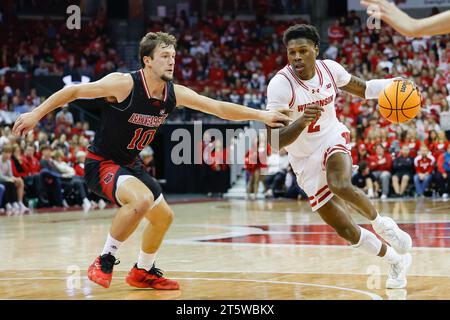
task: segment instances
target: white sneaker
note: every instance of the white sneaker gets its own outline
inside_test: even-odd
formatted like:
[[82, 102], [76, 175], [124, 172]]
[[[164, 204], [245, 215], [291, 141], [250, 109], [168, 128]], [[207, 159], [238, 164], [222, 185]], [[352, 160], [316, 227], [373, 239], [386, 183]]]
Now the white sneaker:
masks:
[[92, 205], [88, 199], [86, 197], [84, 200], [83, 198], [83, 202], [82, 206], [85, 213], [86, 213], [91, 209]]
[[20, 214], [20, 207], [18, 203], [16, 202], [15, 201], [12, 205], [12, 212], [15, 216], [15, 214]]
[[376, 225], [373, 223], [372, 225], [376, 233], [382, 237], [386, 241], [400, 254], [405, 254], [412, 250], [412, 240], [409, 234], [399, 228], [395, 221], [389, 217], [380, 217], [380, 222]]
[[30, 213], [32, 211], [21, 202], [20, 204], [19, 202], [19, 210], [20, 214]]
[[449, 198], [449, 194], [448, 193], [444, 193], [442, 196], [443, 200], [447, 200]]
[[405, 289], [386, 289], [385, 291], [386, 295], [388, 298], [388, 300], [406, 300], [407, 296], [407, 290]]
[[90, 202], [92, 207], [92, 209], [94, 209], [98, 207], [98, 205], [95, 201], [91, 200]]
[[387, 199], [387, 195], [383, 194], [381, 196], [381, 200], [386, 200]]
[[273, 191], [272, 189], [268, 189], [265, 193], [264, 196], [267, 198], [272, 198], [274, 196]]
[[11, 204], [9, 203], [8, 202], [5, 206], [7, 216], [10, 216], [12, 214], [13, 210], [13, 208]]
[[391, 264], [388, 273], [388, 277], [386, 281], [386, 289], [404, 289], [407, 285], [407, 281], [406, 274], [409, 269], [412, 262], [412, 258], [411, 254], [407, 253], [407, 254], [401, 256], [402, 259], [396, 264]]
[[103, 210], [106, 206], [106, 202], [102, 199], [101, 198], [98, 202], [98, 206], [100, 210]]
[[66, 200], [64, 198], [62, 202], [64, 208], [69, 208], [70, 207]]

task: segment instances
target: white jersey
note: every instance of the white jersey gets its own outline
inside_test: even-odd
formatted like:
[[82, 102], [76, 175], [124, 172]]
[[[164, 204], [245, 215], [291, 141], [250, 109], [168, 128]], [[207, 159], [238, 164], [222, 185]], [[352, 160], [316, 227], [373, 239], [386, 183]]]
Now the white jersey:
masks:
[[339, 63], [331, 60], [316, 60], [316, 71], [314, 77], [309, 80], [301, 80], [289, 64], [279, 71], [271, 80], [267, 89], [267, 109], [289, 108], [293, 111], [291, 115], [294, 121], [299, 118], [307, 107], [313, 104], [319, 104], [324, 107], [324, 111], [321, 115], [319, 119], [306, 128], [293, 143], [286, 147], [290, 157], [300, 158], [308, 156], [325, 144], [327, 140], [338, 132], [349, 131], [343, 124], [338, 121], [335, 109], [335, 100], [339, 88], [348, 84], [350, 80], [351, 76]]

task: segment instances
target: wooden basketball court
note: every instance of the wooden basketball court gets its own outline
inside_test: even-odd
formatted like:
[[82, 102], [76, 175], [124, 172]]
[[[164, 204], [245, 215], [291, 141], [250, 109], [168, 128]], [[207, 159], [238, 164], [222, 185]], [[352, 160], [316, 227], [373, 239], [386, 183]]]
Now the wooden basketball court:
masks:
[[[305, 202], [260, 200], [254, 201], [236, 200], [181, 204], [173, 204], [176, 218], [158, 255], [157, 266], [165, 271], [165, 275], [180, 281], [181, 291], [163, 291], [136, 289], [128, 286], [123, 279], [137, 258], [143, 222], [137, 231], [120, 249], [118, 255], [121, 263], [115, 267], [114, 279], [110, 288], [105, 289], [89, 281], [85, 273], [89, 265], [100, 252], [109, 229], [114, 210], [92, 211], [88, 214], [77, 212], [50, 213], [8, 217], [0, 216], [0, 299], [261, 299], [450, 299], [450, 202], [422, 200], [375, 202], [379, 211], [394, 218], [413, 238], [413, 263], [409, 273], [407, 290], [384, 290], [388, 264], [378, 258], [365, 255], [351, 248], [314, 214]], [[353, 217], [365, 227], [369, 227], [367, 220], [355, 213]]]

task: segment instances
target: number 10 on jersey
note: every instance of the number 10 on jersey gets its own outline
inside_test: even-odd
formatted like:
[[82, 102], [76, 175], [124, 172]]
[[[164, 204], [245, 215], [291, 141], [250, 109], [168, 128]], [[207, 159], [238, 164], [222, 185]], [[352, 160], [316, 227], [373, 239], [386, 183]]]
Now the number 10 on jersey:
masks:
[[129, 144], [128, 143], [127, 149], [132, 149], [143, 150], [146, 146], [150, 144], [154, 137], [156, 130], [157, 129], [150, 129], [143, 132], [143, 128], [139, 128], [135, 130], [134, 136]]

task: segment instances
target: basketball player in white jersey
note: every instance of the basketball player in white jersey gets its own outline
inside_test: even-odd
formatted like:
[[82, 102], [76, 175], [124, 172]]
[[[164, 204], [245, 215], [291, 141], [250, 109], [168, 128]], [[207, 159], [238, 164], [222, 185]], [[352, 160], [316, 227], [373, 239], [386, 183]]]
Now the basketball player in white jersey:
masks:
[[[290, 162], [300, 187], [307, 193], [312, 210], [317, 211], [324, 221], [336, 230], [339, 235], [351, 243], [353, 247], [372, 255], [381, 257], [391, 265], [386, 283], [386, 288], [405, 288], [407, 283], [406, 274], [412, 259], [410, 252], [412, 245], [411, 237], [399, 228], [392, 218], [380, 216], [370, 201], [362, 191], [352, 185], [351, 181], [352, 169], [352, 159], [350, 153], [350, 134], [346, 126], [338, 121], [335, 109], [335, 101], [337, 93], [341, 89], [365, 99], [376, 99], [378, 93], [394, 79], [384, 79], [365, 81], [349, 74], [339, 63], [329, 60], [316, 60], [319, 52], [319, 35], [315, 27], [308, 25], [294, 25], [285, 31], [283, 41], [287, 49], [287, 56], [289, 63], [272, 78], [267, 89], [268, 109], [288, 107], [292, 110], [293, 123], [281, 129], [273, 129], [269, 136], [273, 139], [278, 136], [279, 148], [285, 147], [288, 152]], [[358, 226], [352, 219], [347, 210], [347, 204], [356, 209], [364, 216], [370, 220], [374, 229], [389, 245], [382, 242], [371, 232]]]

